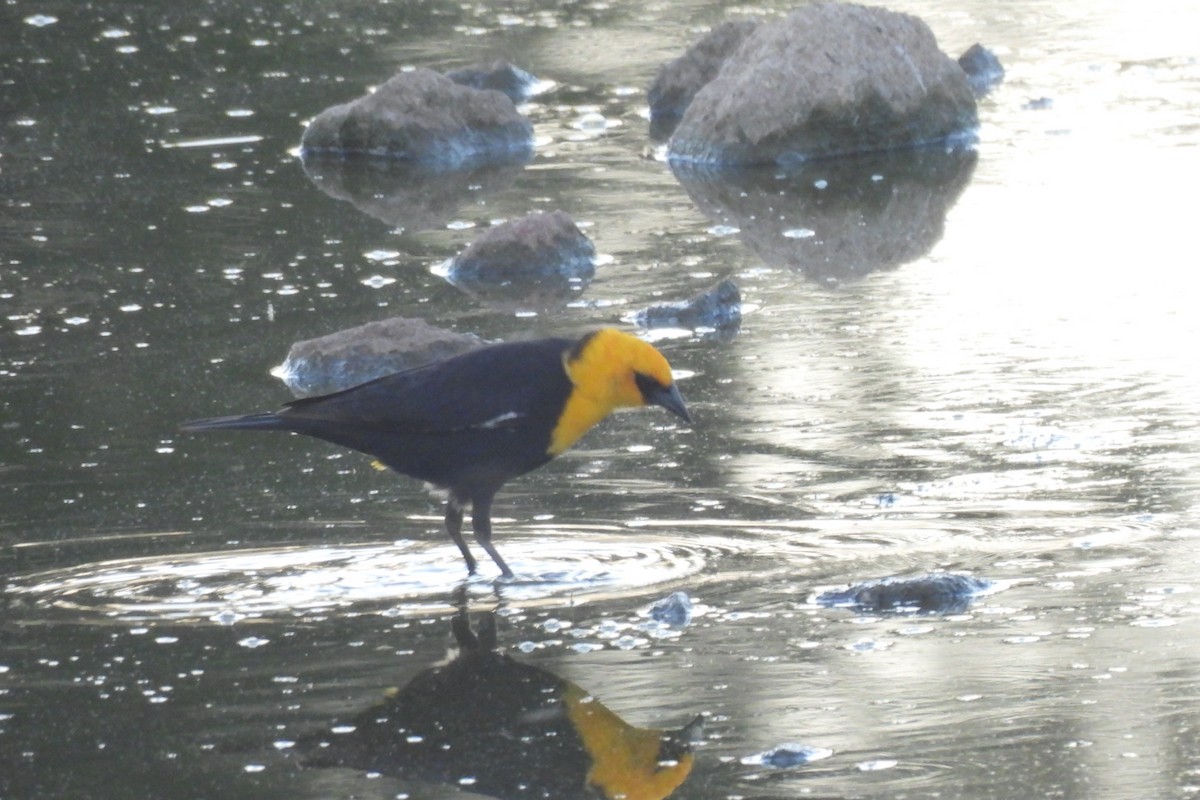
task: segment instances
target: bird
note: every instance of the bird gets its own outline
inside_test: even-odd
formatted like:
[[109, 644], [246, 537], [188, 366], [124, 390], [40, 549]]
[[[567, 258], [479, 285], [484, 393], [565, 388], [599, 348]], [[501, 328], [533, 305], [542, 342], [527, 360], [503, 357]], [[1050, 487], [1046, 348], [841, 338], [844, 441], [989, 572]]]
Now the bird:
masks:
[[617, 409], [656, 405], [693, 424], [666, 358], [653, 345], [616, 328], [600, 328], [576, 338], [556, 337], [490, 344], [449, 358], [385, 376], [337, 392], [293, 400], [277, 411], [200, 419], [181, 424], [180, 430], [187, 433], [227, 430], [276, 430], [303, 434], [363, 452], [387, 468], [447, 491], [445, 529], [463, 556], [470, 576], [477, 573], [477, 563], [462, 535], [464, 510], [470, 506], [474, 537], [507, 579], [514, 575], [492, 542], [491, 506], [496, 493], [508, 480], [536, 469], [564, 452], [595, 425]]

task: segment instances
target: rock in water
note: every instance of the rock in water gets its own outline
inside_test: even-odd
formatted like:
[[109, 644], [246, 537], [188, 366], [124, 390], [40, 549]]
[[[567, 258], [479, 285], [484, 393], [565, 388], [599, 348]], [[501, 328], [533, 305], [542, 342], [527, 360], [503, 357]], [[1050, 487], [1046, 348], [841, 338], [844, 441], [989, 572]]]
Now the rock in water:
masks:
[[494, 161], [527, 159], [533, 151], [532, 124], [518, 113], [512, 101], [502, 92], [470, 88], [428, 69], [418, 69], [398, 74], [372, 92], [356, 100], [326, 109], [308, 124], [301, 141], [302, 155], [368, 156], [403, 160], [450, 169]]
[[293, 344], [284, 363], [273, 371], [297, 396], [309, 396], [337, 391], [389, 374], [447, 358], [486, 343], [478, 337], [440, 329], [420, 319], [395, 317]]
[[973, 576], [947, 573], [937, 573], [911, 578], [888, 578], [855, 584], [844, 590], [826, 591], [816, 597], [816, 604], [831, 607], [850, 607], [861, 611], [874, 612], [960, 613], [968, 607], [973, 599], [993, 586], [991, 581]]
[[674, 627], [685, 627], [691, 622], [693, 610], [693, 602], [687, 593], [683, 591], [677, 591], [653, 604], [648, 611], [650, 618], [660, 623]]
[[736, 285], [731, 279], [723, 279], [715, 285], [686, 301], [650, 306], [633, 314], [633, 322], [642, 328], [681, 328], [694, 331], [707, 330], [720, 334], [720, 338], [731, 340], [740, 329], [741, 317], [741, 295]]
[[435, 271], [447, 281], [488, 305], [504, 309], [543, 311], [562, 306], [588, 285], [594, 276], [595, 247], [564, 211], [536, 213], [500, 224], [488, 230], [460, 254]]
[[800, 7], [781, 20], [760, 24], [725, 62], [718, 75], [698, 91], [669, 141], [670, 159], [724, 166], [779, 163], [932, 144], [971, 135], [977, 123], [975, 101], [962, 68], [939, 49], [930, 28], [917, 17], [854, 4], [822, 3]]
[[505, 61], [496, 61], [490, 64], [483, 64], [452, 70], [444, 74], [458, 84], [481, 90], [493, 90], [502, 92], [514, 103], [522, 102], [530, 97], [538, 85], [538, 80], [531, 74]]
[[967, 75], [968, 82], [976, 97], [982, 97], [1003, 80], [1004, 70], [997, 56], [992, 52], [976, 42], [958, 58], [958, 63]]
[[648, 90], [652, 137], [667, 138], [678, 123], [697, 92], [717, 75], [728, 58], [760, 24], [758, 20], [748, 19], [726, 22], [715, 28], [688, 48], [685, 54], [662, 66]]

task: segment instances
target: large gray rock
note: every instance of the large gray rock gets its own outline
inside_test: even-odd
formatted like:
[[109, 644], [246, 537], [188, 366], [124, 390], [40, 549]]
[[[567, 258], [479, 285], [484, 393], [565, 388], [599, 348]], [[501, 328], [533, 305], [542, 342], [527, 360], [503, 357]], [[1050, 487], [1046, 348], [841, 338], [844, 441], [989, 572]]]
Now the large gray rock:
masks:
[[389, 374], [447, 358], [485, 344], [479, 337], [438, 328], [416, 318], [394, 317], [293, 344], [284, 363], [272, 371], [299, 397], [338, 391]]
[[718, 75], [697, 92], [669, 142], [671, 160], [723, 165], [785, 163], [839, 155], [913, 147], [971, 135], [977, 122], [976, 104], [962, 67], [940, 50], [927, 24], [913, 16], [855, 4], [824, 3], [801, 7], [781, 20], [759, 25], [725, 62]]
[[362, 155], [398, 159], [449, 168], [485, 161], [528, 158], [532, 151], [532, 124], [518, 113], [512, 101], [500, 91], [473, 89], [425, 68], [399, 73], [371, 93], [356, 100], [327, 109], [312, 120], [301, 137], [302, 154]]
[[650, 111], [651, 135], [656, 138], [666, 138], [676, 126], [698, 91], [715, 78], [727, 59], [759, 25], [759, 20], [748, 19], [725, 22], [712, 30], [688, 48], [684, 54], [661, 67], [647, 93]]
[[534, 213], [518, 219], [505, 222], [488, 230], [460, 254], [435, 271], [453, 285], [493, 308], [539, 312], [561, 307], [589, 285], [594, 275], [595, 247], [564, 211]]

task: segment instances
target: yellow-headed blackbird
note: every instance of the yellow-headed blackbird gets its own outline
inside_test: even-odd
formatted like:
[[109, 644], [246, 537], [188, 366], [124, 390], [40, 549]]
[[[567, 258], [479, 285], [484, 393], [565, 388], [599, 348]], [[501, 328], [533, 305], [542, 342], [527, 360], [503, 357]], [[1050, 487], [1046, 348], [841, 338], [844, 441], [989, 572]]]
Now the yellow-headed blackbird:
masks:
[[448, 533], [461, 552], [472, 575], [477, 565], [462, 536], [463, 509], [471, 504], [475, 538], [508, 578], [512, 573], [491, 542], [490, 508], [495, 494], [507, 480], [546, 464], [615, 409], [654, 404], [692, 422], [665, 358], [653, 346], [616, 329], [601, 329], [576, 340], [554, 338], [492, 345], [326, 395], [295, 400], [276, 412], [196, 420], [180, 426], [186, 432], [217, 430], [283, 430], [312, 436], [369, 454], [391, 469], [450, 491], [445, 520]]
[[533, 664], [525, 664], [497, 651], [494, 616], [484, 615], [477, 636], [463, 616], [454, 617], [453, 630], [460, 650], [452, 660], [417, 674], [404, 686], [388, 691], [385, 701], [352, 715], [334, 720], [326, 730], [303, 736], [296, 745], [305, 766], [354, 768], [405, 779], [443, 783], [486, 796], [551, 800], [664, 800], [686, 781], [694, 765], [693, 745], [702, 736], [703, 720], [699, 717], [678, 731], [636, 727], [628, 723], [579, 686]]

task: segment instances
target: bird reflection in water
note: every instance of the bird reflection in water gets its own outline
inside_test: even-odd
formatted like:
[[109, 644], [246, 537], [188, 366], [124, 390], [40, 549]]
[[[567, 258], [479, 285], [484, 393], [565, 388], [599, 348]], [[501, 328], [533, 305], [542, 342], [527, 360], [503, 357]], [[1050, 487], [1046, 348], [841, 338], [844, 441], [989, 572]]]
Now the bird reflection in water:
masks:
[[454, 617], [452, 628], [459, 650], [450, 661], [419, 673], [406, 687], [390, 690], [381, 703], [300, 742], [306, 766], [353, 768], [407, 779], [456, 785], [475, 793], [501, 798], [553, 798], [557, 800], [663, 800], [686, 780], [693, 766], [692, 744], [702, 736], [702, 721], [699, 717], [677, 732], [635, 727], [624, 721], [578, 686], [540, 668], [521, 663], [497, 651], [495, 616], [485, 614], [474, 632], [465, 614]]

